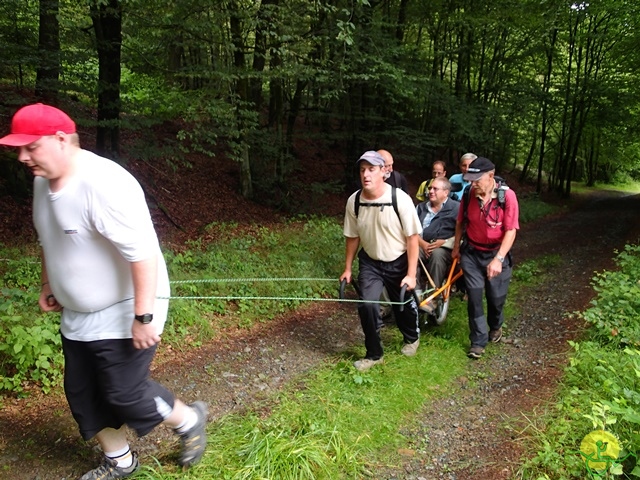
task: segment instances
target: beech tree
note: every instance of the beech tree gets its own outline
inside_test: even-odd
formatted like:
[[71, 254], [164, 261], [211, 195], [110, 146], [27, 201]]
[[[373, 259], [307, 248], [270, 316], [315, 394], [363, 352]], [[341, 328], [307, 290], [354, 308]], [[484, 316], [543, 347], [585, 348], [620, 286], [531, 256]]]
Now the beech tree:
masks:
[[[0, 69], [0, 81], [8, 88], [32, 88], [42, 97], [74, 98], [97, 110], [97, 150], [117, 159], [120, 155], [120, 129], [147, 129], [166, 120], [180, 125], [175, 140], [181, 149], [211, 155], [227, 155], [239, 163], [239, 190], [249, 198], [268, 192], [272, 202], [285, 204], [291, 184], [291, 175], [300, 164], [297, 148], [306, 137], [341, 152], [332, 158], [348, 178], [353, 159], [365, 149], [388, 148], [421, 166], [442, 158], [453, 167], [461, 154], [469, 150], [492, 158], [501, 170], [518, 168], [522, 178], [534, 178], [540, 193], [546, 188], [568, 197], [573, 180], [600, 181], [639, 175], [636, 135], [623, 134], [635, 130], [640, 92], [636, 78], [639, 6], [630, 0], [596, 0], [591, 2], [486, 0], [437, 0], [427, 3], [414, 0], [244, 0], [166, 2], [158, 0], [94, 0], [83, 6], [69, 0], [26, 0], [30, 8], [17, 9], [20, 0], [8, 0], [0, 6], [0, 36], [8, 59]], [[142, 141], [134, 154], [147, 155], [157, 152], [153, 138], [138, 134]], [[174, 162], [180, 158], [174, 149], [163, 154]]]

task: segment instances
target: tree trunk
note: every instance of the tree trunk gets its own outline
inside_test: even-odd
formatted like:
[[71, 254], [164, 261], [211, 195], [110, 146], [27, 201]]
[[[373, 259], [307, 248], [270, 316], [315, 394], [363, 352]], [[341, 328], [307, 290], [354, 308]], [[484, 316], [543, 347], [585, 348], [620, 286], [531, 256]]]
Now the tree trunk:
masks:
[[[230, 2], [230, 21], [229, 25], [231, 34], [231, 38], [234, 48], [234, 65], [239, 76], [235, 82], [236, 106], [237, 109], [246, 108], [246, 104], [249, 94], [249, 83], [247, 77], [243, 72], [246, 66], [245, 62], [244, 45], [242, 33], [242, 23], [240, 17], [240, 8], [236, 1]], [[237, 115], [237, 129], [238, 133], [236, 158], [239, 162], [240, 166], [240, 192], [246, 198], [251, 198], [253, 195], [253, 190], [251, 168], [251, 160], [246, 130], [246, 126], [243, 120], [244, 116], [239, 113]]]
[[97, 153], [104, 156], [115, 160], [119, 160], [120, 110], [121, 49], [122, 43], [122, 9], [119, 0], [106, 0], [91, 4], [91, 13], [96, 39], [96, 44], [99, 62], [97, 127], [96, 146]]
[[38, 51], [39, 59], [36, 77], [35, 93], [38, 98], [47, 103], [56, 104], [59, 90], [59, 78], [61, 66], [60, 53], [60, 29], [58, 17], [59, 11], [59, 4], [58, 0], [40, 0], [39, 7], [39, 42]]

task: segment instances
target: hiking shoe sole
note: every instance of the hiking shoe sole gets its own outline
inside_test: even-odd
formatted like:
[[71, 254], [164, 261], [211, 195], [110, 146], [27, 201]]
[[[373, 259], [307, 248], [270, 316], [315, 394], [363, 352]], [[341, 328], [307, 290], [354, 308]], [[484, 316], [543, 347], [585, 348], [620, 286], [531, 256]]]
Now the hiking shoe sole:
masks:
[[484, 352], [484, 348], [478, 347], [472, 347], [469, 351], [467, 355], [470, 358], [475, 359], [479, 359], [483, 356]]
[[198, 463], [201, 459], [205, 450], [207, 442], [206, 428], [208, 412], [206, 403], [200, 401], [196, 401], [188, 406], [194, 409], [198, 417], [196, 424], [188, 431], [179, 435], [182, 443], [182, 447], [179, 459], [180, 466], [188, 467]]
[[491, 343], [499, 343], [503, 335], [502, 332], [502, 328], [500, 328], [500, 329], [492, 331], [489, 332], [489, 339]]
[[98, 467], [84, 474], [79, 480], [112, 480], [126, 478], [135, 473], [140, 467], [137, 454], [132, 451], [133, 461], [132, 466], [125, 468], [117, 466], [117, 461], [109, 458], [105, 456], [102, 464]]

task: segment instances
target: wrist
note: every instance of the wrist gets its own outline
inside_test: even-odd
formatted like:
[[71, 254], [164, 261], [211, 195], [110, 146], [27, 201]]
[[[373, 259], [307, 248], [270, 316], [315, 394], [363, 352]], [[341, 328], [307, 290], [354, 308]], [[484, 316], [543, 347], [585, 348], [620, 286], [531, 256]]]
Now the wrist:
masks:
[[502, 264], [504, 263], [505, 259], [506, 258], [498, 253], [494, 258], [500, 262]]
[[147, 313], [143, 314], [138, 314], [134, 315], [134, 319], [139, 322], [143, 324], [150, 324], [153, 319], [153, 314], [151, 313]]

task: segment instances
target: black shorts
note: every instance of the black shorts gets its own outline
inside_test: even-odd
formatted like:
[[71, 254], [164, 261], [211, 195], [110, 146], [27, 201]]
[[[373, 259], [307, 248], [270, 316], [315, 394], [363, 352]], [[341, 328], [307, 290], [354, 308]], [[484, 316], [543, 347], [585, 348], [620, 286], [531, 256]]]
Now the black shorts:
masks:
[[62, 336], [62, 342], [65, 359], [64, 387], [69, 406], [83, 438], [88, 440], [107, 427], [117, 429], [126, 424], [135, 430], [139, 436], [145, 435], [170, 415], [174, 405], [174, 395], [164, 387], [149, 378], [149, 368], [155, 354], [156, 346], [148, 349], [139, 350], [134, 347], [131, 339], [119, 339], [84, 342], [70, 340]]

